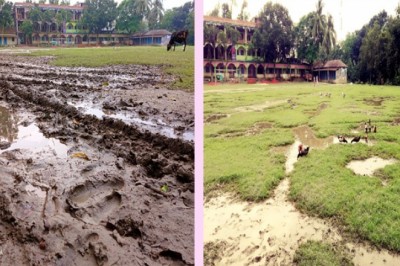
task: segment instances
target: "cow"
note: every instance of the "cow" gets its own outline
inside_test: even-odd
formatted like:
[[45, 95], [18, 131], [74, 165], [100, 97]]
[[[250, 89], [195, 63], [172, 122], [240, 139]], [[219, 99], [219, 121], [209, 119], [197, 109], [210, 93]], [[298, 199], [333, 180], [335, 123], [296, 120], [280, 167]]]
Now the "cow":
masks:
[[188, 30], [182, 30], [184, 31], [180, 31], [172, 33], [170, 41], [167, 46], [167, 51], [169, 51], [173, 45], [174, 47], [173, 51], [174, 50], [175, 52], [175, 47], [176, 43], [182, 43], [184, 44], [184, 48], [183, 51], [185, 51], [186, 45], [186, 41], [188, 34]]

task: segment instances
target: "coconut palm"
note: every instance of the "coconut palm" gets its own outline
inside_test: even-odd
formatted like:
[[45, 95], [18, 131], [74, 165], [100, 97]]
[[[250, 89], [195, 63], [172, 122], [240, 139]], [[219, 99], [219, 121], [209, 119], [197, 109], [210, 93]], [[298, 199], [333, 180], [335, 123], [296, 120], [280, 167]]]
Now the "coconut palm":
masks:
[[333, 19], [331, 15], [329, 13], [328, 17], [324, 33], [323, 43], [322, 44], [327, 54], [329, 55], [336, 43], [336, 33], [334, 28]]
[[312, 33], [313, 38], [315, 43], [322, 44], [323, 34], [325, 30], [326, 23], [326, 19], [325, 15], [322, 14], [323, 8], [323, 4], [322, 0], [318, 0], [315, 13], [314, 12], [314, 17]]
[[136, 12], [139, 14], [144, 15], [142, 16], [147, 17], [150, 11], [151, 5], [151, 0], [137, 0], [135, 6]]

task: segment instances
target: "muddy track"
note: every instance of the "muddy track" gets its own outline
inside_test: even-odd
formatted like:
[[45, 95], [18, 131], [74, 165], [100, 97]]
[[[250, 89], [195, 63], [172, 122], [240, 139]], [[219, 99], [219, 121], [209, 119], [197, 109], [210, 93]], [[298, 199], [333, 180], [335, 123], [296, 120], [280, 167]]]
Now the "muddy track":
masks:
[[[0, 153], [1, 196], [0, 201], [0, 264], [14, 265], [185, 265], [194, 263], [194, 243], [193, 239], [194, 221], [194, 144], [191, 136], [194, 129], [193, 96], [185, 92], [167, 89], [173, 77], [164, 75], [159, 68], [144, 66], [117, 66], [101, 68], [59, 68], [48, 65], [49, 58], [38, 58], [2, 56], [0, 67], [0, 104], [10, 112], [4, 123], [8, 123], [0, 133], [0, 140], [6, 139], [10, 144], [3, 141]], [[19, 134], [37, 126], [48, 141], [63, 146], [61, 151], [55, 151], [53, 146], [39, 150], [19, 148], [15, 149]], [[102, 117], [89, 113], [86, 105], [101, 111]], [[78, 158], [71, 156], [83, 152], [87, 157]]]

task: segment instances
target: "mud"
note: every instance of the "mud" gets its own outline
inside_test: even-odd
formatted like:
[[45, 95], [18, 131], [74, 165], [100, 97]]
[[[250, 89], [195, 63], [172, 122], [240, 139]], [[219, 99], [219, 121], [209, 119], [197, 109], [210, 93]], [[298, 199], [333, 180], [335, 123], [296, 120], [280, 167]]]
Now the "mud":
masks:
[[[0, 148], [0, 196], [0, 265], [194, 265], [194, 155], [193, 132], [194, 128], [193, 95], [182, 91], [168, 89], [174, 77], [163, 74], [159, 68], [146, 66], [116, 66], [101, 68], [59, 68], [48, 65], [51, 58], [14, 57], [1, 55], [0, 68]], [[95, 110], [102, 115], [91, 114], [89, 110]]]
[[355, 173], [359, 175], [373, 176], [374, 172], [379, 169], [383, 168], [388, 165], [395, 164], [397, 161], [394, 159], [387, 160], [377, 157], [373, 157], [365, 160], [355, 160], [350, 162], [345, 166], [350, 169]]
[[[294, 255], [300, 244], [304, 243], [308, 240], [324, 241], [330, 243], [344, 245], [353, 257], [354, 265], [398, 265], [400, 261], [400, 256], [381, 249], [377, 249], [366, 242], [355, 242], [342, 235], [341, 230], [329, 221], [309, 216], [299, 212], [288, 198], [290, 184], [289, 179], [285, 178], [274, 191], [274, 196], [262, 203], [253, 203], [237, 200], [234, 195], [222, 192], [218, 195], [206, 201], [204, 205], [204, 225], [205, 261], [210, 265], [293, 265]], [[298, 145], [301, 143], [314, 149], [324, 149], [333, 144], [339, 143], [337, 137], [317, 138], [309, 126], [302, 126], [293, 129], [296, 140], [292, 145], [274, 148], [275, 152], [285, 153], [287, 160], [285, 164], [286, 174], [292, 172], [297, 161]]]
[[[211, 199], [205, 203], [204, 216], [204, 237], [206, 258], [211, 265], [293, 265], [293, 258], [298, 246], [308, 240], [325, 241], [331, 243], [339, 243], [345, 246], [353, 256], [353, 262], [357, 265], [398, 265], [400, 261], [400, 256], [392, 254], [385, 250], [378, 250], [366, 243], [353, 243], [342, 236], [340, 230], [328, 221], [308, 216], [299, 212], [287, 198], [289, 190], [289, 179], [284, 179], [275, 190], [273, 197], [261, 203], [249, 203], [236, 200], [233, 195], [225, 193]], [[218, 247], [218, 252], [214, 251]]]
[[235, 111], [238, 112], [255, 112], [253, 111], [260, 112], [264, 110], [264, 109], [278, 106], [289, 103], [288, 102], [288, 100], [277, 100], [273, 101], [267, 101], [263, 103], [254, 105], [244, 106], [235, 108]]

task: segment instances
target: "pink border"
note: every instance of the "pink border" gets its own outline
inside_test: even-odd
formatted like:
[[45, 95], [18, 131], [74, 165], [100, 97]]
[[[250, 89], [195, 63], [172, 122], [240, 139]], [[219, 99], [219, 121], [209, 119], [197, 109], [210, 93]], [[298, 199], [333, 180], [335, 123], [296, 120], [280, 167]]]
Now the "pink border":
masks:
[[203, 68], [202, 64], [203, 60], [203, 2], [200, 0], [195, 0], [195, 229], [195, 265], [203, 265], [203, 77]]

